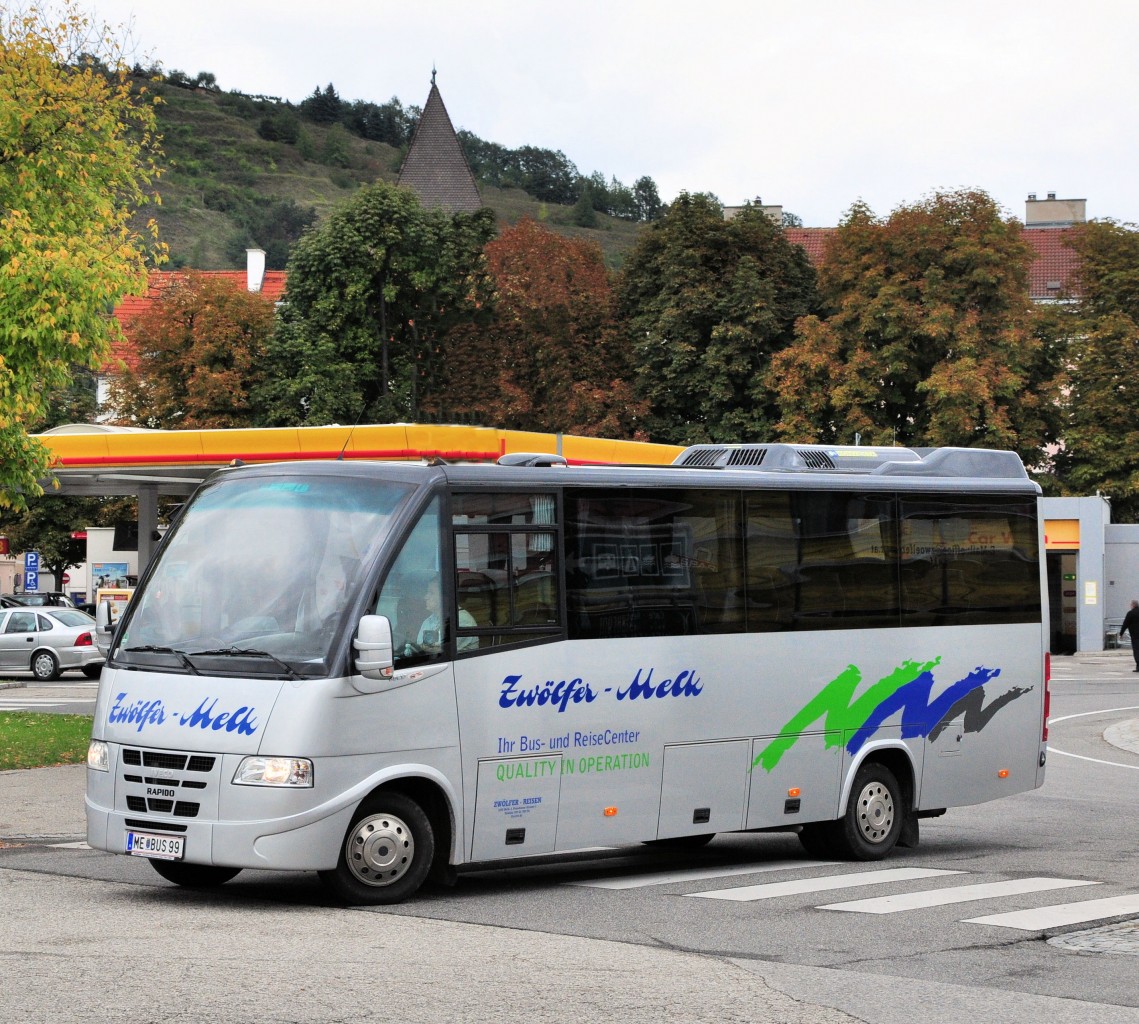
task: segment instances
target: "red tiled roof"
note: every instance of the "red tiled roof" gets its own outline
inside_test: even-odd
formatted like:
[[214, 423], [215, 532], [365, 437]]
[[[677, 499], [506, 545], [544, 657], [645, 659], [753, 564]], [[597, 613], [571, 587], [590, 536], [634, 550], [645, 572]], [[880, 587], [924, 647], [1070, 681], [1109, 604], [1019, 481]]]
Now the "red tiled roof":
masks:
[[[1037, 254], [1029, 274], [1030, 297], [1034, 300], [1059, 298], [1078, 286], [1077, 272], [1080, 261], [1076, 252], [1065, 244], [1073, 229], [1069, 227], [1024, 229], [1023, 236]], [[827, 242], [838, 229], [833, 227], [785, 228], [784, 233], [788, 240], [804, 248], [812, 265], [817, 265], [823, 258]]]
[[1074, 229], [1067, 227], [1055, 228], [1033, 228], [1024, 230], [1024, 238], [1035, 250], [1036, 258], [1030, 270], [1030, 294], [1033, 300], [1058, 298], [1078, 288], [1077, 272], [1079, 267], [1079, 257], [1075, 250], [1065, 244]]
[[[147, 294], [140, 296], [126, 296], [115, 308], [113, 314], [122, 326], [125, 338], [113, 346], [111, 357], [104, 370], [113, 373], [121, 363], [133, 369], [137, 368], [137, 355], [130, 333], [130, 327], [134, 320], [143, 313], [176, 281], [185, 279], [186, 271], [154, 271], [149, 274]], [[267, 301], [275, 303], [281, 300], [286, 289], [287, 271], [265, 271], [260, 292]], [[198, 275], [216, 280], [230, 280], [235, 288], [246, 289], [248, 281], [246, 270], [235, 271], [196, 271]]]

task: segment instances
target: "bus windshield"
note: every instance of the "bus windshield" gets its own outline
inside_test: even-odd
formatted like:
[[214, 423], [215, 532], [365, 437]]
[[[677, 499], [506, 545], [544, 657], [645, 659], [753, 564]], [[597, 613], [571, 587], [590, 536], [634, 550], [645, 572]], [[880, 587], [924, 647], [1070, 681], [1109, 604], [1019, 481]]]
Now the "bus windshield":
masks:
[[196, 674], [319, 677], [331, 671], [331, 647], [360, 579], [388, 531], [393, 514], [412, 489], [407, 485], [348, 477], [263, 477], [254, 486], [239, 473], [202, 489], [164, 540], [156, 567], [132, 602], [110, 656], [117, 664]]

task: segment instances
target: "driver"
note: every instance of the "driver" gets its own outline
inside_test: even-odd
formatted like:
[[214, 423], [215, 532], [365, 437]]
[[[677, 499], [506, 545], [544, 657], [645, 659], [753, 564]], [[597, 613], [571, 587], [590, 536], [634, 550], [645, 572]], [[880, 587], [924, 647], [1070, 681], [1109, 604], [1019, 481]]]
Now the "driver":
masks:
[[[429, 586], [425, 596], [427, 614], [419, 630], [418, 637], [418, 645], [426, 651], [435, 652], [441, 650], [443, 640], [440, 607], [441, 600], [438, 588]], [[477, 626], [477, 622], [469, 612], [460, 607], [458, 616], [459, 628], [473, 628]], [[458, 639], [458, 648], [460, 652], [475, 649], [479, 646], [479, 637], [463, 636]]]

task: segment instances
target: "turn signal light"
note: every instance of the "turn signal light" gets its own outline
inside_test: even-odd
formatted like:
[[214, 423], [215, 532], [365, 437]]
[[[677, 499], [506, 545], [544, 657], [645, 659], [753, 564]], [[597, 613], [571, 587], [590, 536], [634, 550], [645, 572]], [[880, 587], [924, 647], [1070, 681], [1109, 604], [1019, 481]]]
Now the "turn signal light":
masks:
[[612, 817], [616, 816], [618, 812], [618, 808], [614, 806], [604, 808], [603, 812], [604, 816], [608, 817]]
[[1004, 779], [1009, 777], [1009, 769], [1000, 769], [998, 772], [998, 778]]
[[796, 787], [788, 790], [788, 797], [793, 798], [800, 797], [801, 793], [800, 788]]

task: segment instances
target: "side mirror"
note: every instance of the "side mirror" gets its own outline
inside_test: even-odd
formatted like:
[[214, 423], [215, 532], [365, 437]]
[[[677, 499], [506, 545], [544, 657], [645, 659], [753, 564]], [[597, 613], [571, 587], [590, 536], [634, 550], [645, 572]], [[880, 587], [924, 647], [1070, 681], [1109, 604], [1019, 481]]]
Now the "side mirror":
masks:
[[110, 599], [105, 598], [97, 604], [96, 613], [95, 644], [99, 651], [106, 657], [110, 649], [113, 633], [115, 619]]
[[353, 679], [353, 685], [361, 692], [377, 692], [386, 686], [368, 686], [367, 679], [385, 683], [391, 680], [393, 675], [393, 642], [390, 622], [386, 616], [368, 614], [361, 618], [353, 645], [356, 652], [355, 659], [356, 671], [362, 679]]

